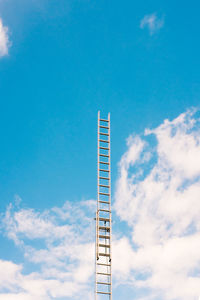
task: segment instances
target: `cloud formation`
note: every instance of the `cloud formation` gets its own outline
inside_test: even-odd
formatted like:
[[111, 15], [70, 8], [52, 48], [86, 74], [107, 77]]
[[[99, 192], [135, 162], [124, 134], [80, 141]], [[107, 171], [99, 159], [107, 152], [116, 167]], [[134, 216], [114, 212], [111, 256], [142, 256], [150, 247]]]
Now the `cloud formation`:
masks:
[[[115, 291], [124, 287], [133, 291], [127, 300], [132, 299], [132, 295], [139, 291], [138, 300], [197, 300], [200, 294], [200, 203], [199, 199], [200, 191], [200, 124], [199, 111], [189, 110], [171, 121], [165, 120], [161, 125], [154, 129], [146, 129], [143, 135], [139, 136], [131, 135], [127, 140], [127, 150], [122, 157], [119, 163], [119, 175], [116, 184], [114, 209], [119, 218], [114, 218], [113, 229], [113, 287]], [[20, 208], [21, 203], [17, 200], [16, 206], [10, 205], [1, 219], [1, 228], [7, 238], [11, 239], [24, 255], [23, 264], [17, 264], [11, 261], [0, 260], [0, 299], [17, 300], [28, 300], [37, 299], [42, 300], [65, 299], [93, 299], [94, 261], [94, 239], [95, 231], [93, 218], [96, 205], [94, 200], [73, 203], [67, 202], [61, 207], [56, 207], [41, 212], [28, 208]], [[29, 269], [24, 272], [27, 263], [35, 267]]]
[[156, 14], [154, 12], [153, 14], [147, 15], [146, 14], [142, 20], [141, 20], [140, 24], [140, 28], [142, 29], [147, 28], [149, 31], [150, 35], [152, 35], [159, 31], [164, 25], [164, 19], [162, 18], [158, 18]]
[[193, 300], [198, 299], [200, 292], [200, 254], [199, 250], [200, 244], [200, 203], [199, 199], [200, 191], [200, 121], [193, 111], [188, 111], [172, 121], [166, 120], [158, 128], [151, 130], [146, 129], [144, 137], [130, 137], [127, 142], [128, 147], [119, 164], [119, 178], [117, 184], [115, 209], [120, 218], [128, 223], [132, 233], [132, 241], [125, 238], [117, 243], [119, 248], [127, 249], [127, 255], [129, 264], [119, 265], [118, 273], [126, 274], [127, 278], [131, 278], [134, 288], [150, 289], [151, 299], [168, 299]]
[[2, 57], [8, 55], [8, 51], [10, 44], [9, 38], [8, 35], [8, 27], [3, 26], [3, 23], [1, 17], [0, 19], [0, 57]]
[[[15, 242], [15, 246], [20, 247], [24, 257], [24, 261], [35, 265], [34, 270], [25, 275], [23, 271], [23, 265], [18, 265], [12, 262], [0, 260], [0, 289], [0, 299], [24, 299], [28, 300], [37, 299], [41, 300], [60, 299], [83, 299], [91, 299], [93, 289], [89, 278], [93, 275], [94, 265], [92, 263], [94, 256], [94, 234], [93, 225], [94, 221], [91, 215], [91, 207], [94, 207], [94, 201], [85, 201], [73, 206], [67, 201], [62, 208], [56, 207], [43, 212], [38, 212], [32, 209], [18, 209], [10, 205], [8, 208], [2, 221], [2, 226], [7, 237]], [[6, 270], [7, 275], [3, 274]]]

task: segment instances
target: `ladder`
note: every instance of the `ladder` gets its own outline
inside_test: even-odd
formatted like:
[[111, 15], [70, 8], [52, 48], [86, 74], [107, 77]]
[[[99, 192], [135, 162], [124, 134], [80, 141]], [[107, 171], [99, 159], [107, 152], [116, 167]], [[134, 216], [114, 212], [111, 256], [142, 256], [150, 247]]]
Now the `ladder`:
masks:
[[98, 143], [97, 166], [97, 204], [96, 219], [96, 246], [95, 253], [96, 251], [95, 260], [95, 300], [101, 299], [108, 300], [106, 299], [112, 300], [112, 271], [111, 248], [112, 227], [111, 220], [111, 179], [110, 148], [110, 113], [108, 114], [108, 118], [104, 119], [100, 117], [100, 112], [98, 112]]

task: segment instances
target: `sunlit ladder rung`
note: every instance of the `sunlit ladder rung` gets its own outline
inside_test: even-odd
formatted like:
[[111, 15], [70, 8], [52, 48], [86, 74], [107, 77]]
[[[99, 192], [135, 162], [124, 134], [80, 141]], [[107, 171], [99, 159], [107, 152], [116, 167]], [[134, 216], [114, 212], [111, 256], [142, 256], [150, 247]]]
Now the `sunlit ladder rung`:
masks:
[[104, 294], [111, 295], [111, 293], [107, 292], [103, 292], [97, 291], [98, 294]]

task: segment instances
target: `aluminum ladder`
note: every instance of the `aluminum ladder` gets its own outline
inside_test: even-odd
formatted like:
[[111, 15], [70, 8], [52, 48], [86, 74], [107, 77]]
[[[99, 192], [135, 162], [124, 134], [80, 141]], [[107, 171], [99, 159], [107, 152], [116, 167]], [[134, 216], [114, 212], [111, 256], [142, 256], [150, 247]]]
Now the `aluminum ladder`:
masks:
[[111, 220], [111, 165], [110, 161], [111, 155], [110, 132], [110, 113], [108, 114], [108, 118], [104, 119], [100, 117], [100, 112], [98, 112], [98, 142], [97, 165], [97, 200], [96, 223], [96, 227], [95, 268], [95, 300], [100, 299], [105, 300], [107, 299], [112, 300], [112, 271], [111, 248], [112, 227]]

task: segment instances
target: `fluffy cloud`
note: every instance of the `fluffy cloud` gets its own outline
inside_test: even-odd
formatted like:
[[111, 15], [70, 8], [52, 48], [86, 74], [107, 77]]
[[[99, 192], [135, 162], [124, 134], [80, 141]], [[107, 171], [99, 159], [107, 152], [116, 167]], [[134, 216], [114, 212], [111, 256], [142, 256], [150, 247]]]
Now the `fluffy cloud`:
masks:
[[142, 20], [141, 20], [140, 24], [140, 28], [143, 29], [146, 27], [148, 28], [150, 35], [152, 35], [159, 31], [164, 25], [164, 19], [162, 18], [158, 18], [156, 14], [154, 12], [153, 14], [147, 15], [146, 14]]
[[0, 19], [0, 57], [4, 56], [8, 54], [8, 50], [10, 45], [8, 34], [8, 28], [4, 26], [3, 25], [2, 19]]
[[16, 245], [20, 247], [24, 254], [25, 260], [35, 265], [34, 272], [32, 271], [25, 275], [23, 273], [23, 265], [19, 265], [6, 261], [0, 261], [0, 292], [0, 299], [31, 299], [47, 300], [54, 299], [63, 299], [64, 296], [67, 299], [80, 299], [80, 296], [86, 299], [90, 299], [92, 290], [89, 278], [93, 275], [94, 268], [94, 264], [91, 264], [91, 258], [94, 258], [94, 234], [93, 225], [94, 221], [91, 215], [91, 208], [94, 207], [94, 201], [85, 201], [73, 206], [67, 201], [62, 208], [55, 207], [50, 210], [42, 212], [38, 212], [32, 209], [20, 209], [10, 205], [2, 219], [2, 226], [6, 235], [9, 239], [13, 240]]
[[200, 280], [199, 276], [200, 268], [200, 203], [199, 199], [200, 191], [200, 121], [193, 111], [188, 111], [172, 121], [166, 120], [157, 128], [153, 130], [146, 130], [144, 137], [131, 137], [128, 141], [128, 150], [123, 156], [119, 165], [119, 178], [117, 184], [115, 209], [119, 217], [128, 223], [132, 231], [132, 241], [123, 239], [118, 244], [118, 252], [127, 249], [128, 255], [125, 259], [127, 263], [118, 265], [118, 273], [126, 274], [131, 279], [135, 287], [150, 289], [154, 295], [152, 299], [186, 299], [198, 299], [200, 292]]

